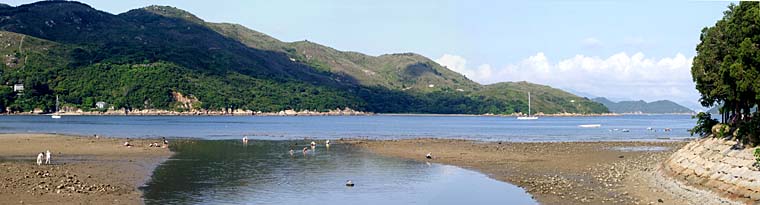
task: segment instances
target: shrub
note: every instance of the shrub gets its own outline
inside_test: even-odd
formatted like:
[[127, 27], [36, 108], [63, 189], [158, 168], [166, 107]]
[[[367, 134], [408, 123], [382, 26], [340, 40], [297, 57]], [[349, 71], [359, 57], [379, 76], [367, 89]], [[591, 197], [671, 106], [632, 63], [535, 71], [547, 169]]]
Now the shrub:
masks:
[[760, 168], [760, 148], [756, 148], [754, 151], [755, 162], [753, 164], [754, 167], [759, 168]]
[[[738, 134], [737, 138], [741, 140], [745, 144], [752, 146], [757, 146], [760, 142], [759, 138], [758, 133], [760, 133], [760, 113], [756, 112], [747, 120], [741, 122], [737, 124], [738, 130]], [[757, 155], [757, 150], [756, 153]]]
[[698, 134], [698, 136], [702, 136], [703, 137], [708, 135], [712, 133], [712, 130], [713, 126], [717, 125], [718, 121], [712, 118], [711, 114], [709, 113], [701, 112], [696, 115], [691, 117], [694, 119], [698, 119], [697, 120], [696, 126], [692, 129], [691, 128], [690, 133], [693, 137], [694, 134]]

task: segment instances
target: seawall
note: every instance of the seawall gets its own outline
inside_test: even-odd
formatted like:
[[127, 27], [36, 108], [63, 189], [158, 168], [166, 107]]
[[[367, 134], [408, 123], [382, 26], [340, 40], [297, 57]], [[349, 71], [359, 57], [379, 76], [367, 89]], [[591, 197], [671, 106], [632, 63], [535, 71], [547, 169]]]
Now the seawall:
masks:
[[710, 137], [697, 140], [688, 144], [676, 152], [664, 162], [661, 170], [665, 175], [678, 181], [684, 186], [692, 186], [686, 189], [695, 188], [710, 191], [728, 199], [750, 204], [755, 204], [760, 203], [760, 170], [752, 165], [755, 161], [753, 154], [754, 148], [740, 148], [736, 146], [737, 142]]

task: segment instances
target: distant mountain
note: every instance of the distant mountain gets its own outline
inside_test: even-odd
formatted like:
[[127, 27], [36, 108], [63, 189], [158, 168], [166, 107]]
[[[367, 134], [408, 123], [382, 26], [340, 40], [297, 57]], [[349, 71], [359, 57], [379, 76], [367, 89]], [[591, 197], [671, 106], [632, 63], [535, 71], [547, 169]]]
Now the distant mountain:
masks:
[[674, 113], [693, 113], [694, 111], [688, 108], [671, 101], [667, 100], [663, 100], [651, 102], [648, 103], [642, 100], [638, 101], [626, 101], [614, 102], [602, 97], [592, 99], [592, 100], [600, 103], [607, 107], [611, 112], [616, 113], [647, 113], [651, 114]]
[[[603, 113], [609, 111], [600, 104], [550, 87], [526, 83], [510, 83], [495, 85], [481, 85], [418, 54], [406, 53], [372, 56], [354, 52], [341, 51], [309, 41], [285, 42], [237, 24], [207, 22], [190, 13], [173, 7], [153, 6], [133, 10], [117, 15], [97, 10], [85, 4], [69, 1], [42, 1], [15, 7], [0, 4], [0, 85], [0, 112], [8, 110], [16, 112], [36, 110], [51, 111], [55, 104], [55, 97], [59, 96], [66, 106], [91, 109], [96, 102], [103, 101], [117, 109], [214, 110], [229, 110], [278, 111], [286, 109], [323, 111], [329, 109], [350, 107], [357, 110], [384, 113], [402, 113], [509, 114], [527, 110], [526, 91], [534, 92], [534, 109], [548, 114], [562, 112], [587, 113]], [[26, 89], [20, 93], [11, 89], [13, 84], [23, 84]]]

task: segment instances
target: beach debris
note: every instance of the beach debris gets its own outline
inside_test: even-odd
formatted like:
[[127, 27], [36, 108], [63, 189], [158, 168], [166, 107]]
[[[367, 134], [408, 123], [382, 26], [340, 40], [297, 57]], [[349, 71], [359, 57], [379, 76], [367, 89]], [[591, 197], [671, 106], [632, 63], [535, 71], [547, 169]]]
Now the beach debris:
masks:
[[347, 180], [345, 185], [349, 187], [352, 187], [356, 185], [351, 181], [351, 180]]
[[430, 152], [426, 154], [426, 159], [432, 159], [433, 157], [432, 158], [432, 153]]

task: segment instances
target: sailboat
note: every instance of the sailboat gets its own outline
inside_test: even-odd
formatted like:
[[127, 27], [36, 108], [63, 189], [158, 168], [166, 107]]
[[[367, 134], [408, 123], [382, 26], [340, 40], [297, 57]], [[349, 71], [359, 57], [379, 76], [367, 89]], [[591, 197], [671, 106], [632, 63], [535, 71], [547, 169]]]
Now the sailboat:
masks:
[[60, 119], [61, 117], [62, 116], [58, 115], [59, 106], [59, 102], [58, 95], [56, 95], [56, 107], [55, 111], [52, 115], [51, 117], [54, 119]]
[[520, 116], [516, 118], [519, 120], [536, 120], [539, 118], [535, 116], [531, 116], [531, 99], [530, 92], [528, 92], [528, 115], [526, 116]]

